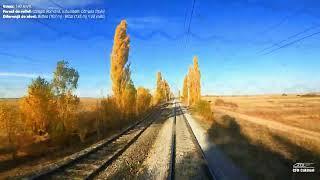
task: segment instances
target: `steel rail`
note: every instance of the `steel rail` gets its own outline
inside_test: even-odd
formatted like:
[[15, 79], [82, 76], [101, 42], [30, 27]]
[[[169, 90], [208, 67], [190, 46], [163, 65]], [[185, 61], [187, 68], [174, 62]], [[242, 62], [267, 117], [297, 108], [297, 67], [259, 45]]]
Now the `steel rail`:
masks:
[[23, 179], [46, 179], [50, 176], [54, 176], [55, 173], [64, 172], [70, 167], [79, 163], [79, 161], [90, 158], [89, 156], [94, 154], [116, 141], [137, 127], [145, 122], [147, 123], [143, 129], [132, 138], [121, 148], [116, 151], [109, 159], [104, 162], [97, 168], [84, 177], [84, 179], [91, 179], [95, 176], [102, 170], [110, 164], [116, 159], [131, 145], [135, 142], [138, 138], [155, 120], [154, 116], [161, 113], [161, 107], [157, 107], [152, 111], [150, 112], [139, 121], [130, 126], [118, 134], [108, 138], [100, 141], [92, 146], [95, 146], [92, 148], [87, 148], [73, 155], [65, 161], [61, 163], [58, 162], [50, 164], [49, 166], [53, 166], [53, 168], [50, 168], [31, 173], [31, 175], [24, 176]]
[[173, 109], [173, 114], [174, 116], [172, 129], [171, 142], [171, 147], [170, 152], [171, 152], [170, 156], [171, 156], [169, 163], [169, 173], [167, 179], [169, 180], [173, 180], [174, 178], [175, 172], [174, 174], [175, 166], [175, 158], [176, 142], [176, 102], [174, 102]]
[[187, 128], [192, 137], [192, 139], [194, 143], [197, 147], [200, 152], [205, 164], [205, 170], [210, 179], [217, 180], [217, 177], [212, 169], [209, 167], [208, 162], [204, 153], [204, 152], [201, 147], [191, 127], [186, 117], [185, 116], [184, 112], [180, 105], [179, 104], [179, 108], [181, 112], [181, 114], [187, 126]]

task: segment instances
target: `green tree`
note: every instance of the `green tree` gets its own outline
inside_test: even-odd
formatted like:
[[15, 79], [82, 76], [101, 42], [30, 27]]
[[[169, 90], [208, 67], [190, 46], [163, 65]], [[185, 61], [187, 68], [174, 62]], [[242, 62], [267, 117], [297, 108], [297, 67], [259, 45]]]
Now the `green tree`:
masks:
[[52, 83], [53, 88], [55, 93], [58, 113], [57, 114], [57, 120], [54, 125], [52, 130], [53, 130], [54, 137], [63, 142], [66, 136], [68, 136], [75, 130], [78, 118], [77, 117], [77, 112], [80, 100], [77, 96], [73, 94], [78, 86], [79, 73], [74, 68], [70, 67], [68, 61], [59, 61], [57, 64]]
[[68, 93], [72, 93], [78, 86], [79, 73], [73, 68], [69, 67], [69, 63], [66, 61], [62, 60], [57, 62], [57, 66], [56, 69], [54, 73], [54, 77], [52, 83], [54, 90], [56, 95], [61, 96], [59, 95], [64, 95]]

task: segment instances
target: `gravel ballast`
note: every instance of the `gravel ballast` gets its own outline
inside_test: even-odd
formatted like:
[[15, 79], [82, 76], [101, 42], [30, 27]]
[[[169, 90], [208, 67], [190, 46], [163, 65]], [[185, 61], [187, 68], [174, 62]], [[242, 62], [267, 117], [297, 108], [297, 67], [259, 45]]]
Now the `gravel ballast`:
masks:
[[193, 140], [192, 134], [189, 131], [183, 115], [178, 115], [176, 118], [176, 148], [175, 171], [175, 179], [209, 179], [206, 170], [205, 171], [206, 165], [204, 160], [202, 157], [201, 152], [198, 148], [198, 147]]
[[[167, 118], [162, 127], [158, 135], [156, 140], [148, 154], [147, 158], [146, 159], [143, 164], [144, 165], [144, 169], [141, 173], [142, 180], [143, 179], [165, 179], [169, 176], [170, 166], [171, 152], [172, 132], [174, 117], [169, 117], [171, 118]], [[172, 113], [172, 109], [171, 112], [169, 113]]]
[[146, 162], [149, 156], [149, 152], [152, 152], [153, 145], [157, 143], [158, 136], [160, 131], [162, 130], [166, 123], [167, 117], [170, 110], [166, 108], [162, 111], [161, 115], [157, 116], [155, 122], [148, 127], [134, 143], [116, 160], [96, 177], [96, 179], [146, 179], [146, 177], [149, 177], [149, 173], [148, 169], [150, 165]]

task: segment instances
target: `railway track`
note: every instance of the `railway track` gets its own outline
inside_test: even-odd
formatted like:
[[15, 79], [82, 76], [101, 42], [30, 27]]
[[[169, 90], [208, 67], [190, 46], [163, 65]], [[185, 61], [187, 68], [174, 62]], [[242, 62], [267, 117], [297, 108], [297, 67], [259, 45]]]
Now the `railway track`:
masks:
[[176, 142], [176, 114], [177, 116], [176, 111], [176, 102], [174, 102], [173, 108], [173, 112], [174, 116], [172, 130], [171, 144], [171, 148], [170, 153], [171, 151], [171, 156], [169, 164], [169, 171], [168, 178], [166, 179], [170, 180], [172, 180], [176, 177], [174, 177], [175, 173], [174, 174], [175, 166], [175, 158]]
[[[128, 149], [140, 136], [157, 118], [156, 117], [163, 112], [163, 108], [168, 105], [163, 105], [150, 113], [140, 121], [129, 127], [121, 133], [101, 142], [95, 147], [89, 150], [85, 150], [79, 153], [81, 155], [69, 158], [69, 160], [63, 163], [58, 163], [51, 168], [46, 170], [43, 170], [23, 178], [24, 179], [94, 179], [99, 173], [103, 171]], [[199, 171], [195, 170], [196, 172], [202, 174], [203, 179], [217, 179], [214, 174], [214, 173], [209, 167], [204, 154], [184, 114], [184, 110], [178, 103], [174, 102], [172, 106], [173, 116], [173, 124], [172, 128], [170, 154], [169, 171], [167, 178], [171, 180], [176, 179], [181, 179], [181, 168], [181, 163], [178, 164], [179, 155], [177, 154], [184, 150], [181, 147], [181, 143], [186, 143], [186, 147], [183, 148], [189, 150], [187, 144], [192, 144], [192, 153], [195, 153], [197, 157], [200, 157], [201, 164], [200, 166], [198, 161], [191, 161], [190, 164], [194, 164], [203, 170]], [[181, 134], [184, 134], [183, 138], [184, 142], [181, 139]], [[177, 148], [177, 143], [180, 143], [180, 147]]]
[[[172, 180], [178, 178], [178, 179], [182, 177], [176, 177], [177, 170], [180, 170], [177, 164], [177, 151], [179, 151], [179, 149], [177, 149], [177, 141], [178, 141], [177, 136], [182, 133], [187, 134], [188, 134], [188, 137], [191, 136], [192, 143], [194, 144], [196, 148], [196, 152], [202, 159], [203, 165], [202, 163], [201, 168], [203, 171], [204, 176], [208, 179], [212, 179], [216, 180], [217, 179], [215, 176], [214, 172], [209, 168], [207, 160], [201, 147], [197, 140], [189, 123], [184, 114], [184, 111], [178, 103], [174, 103], [174, 122], [172, 136], [171, 156], [169, 174], [168, 179]], [[179, 115], [180, 117], [182, 121], [177, 122], [177, 118]], [[183, 127], [187, 127], [184, 130]], [[198, 172], [196, 173], [200, 173], [202, 172]], [[180, 124], [183, 123], [185, 124]], [[197, 162], [192, 162], [195, 163]], [[204, 178], [199, 178], [202, 179]]]
[[154, 118], [162, 112], [163, 106], [158, 108], [153, 111], [140, 121], [125, 130], [121, 133], [101, 143], [96, 147], [90, 150], [84, 152], [80, 155], [76, 157], [72, 158], [67, 162], [59, 165], [57, 165], [49, 170], [42, 171], [24, 178], [25, 179], [93, 179], [98, 173], [102, 171], [116, 159], [132, 144], [136, 141], [139, 137], [153, 122], [157, 118]]

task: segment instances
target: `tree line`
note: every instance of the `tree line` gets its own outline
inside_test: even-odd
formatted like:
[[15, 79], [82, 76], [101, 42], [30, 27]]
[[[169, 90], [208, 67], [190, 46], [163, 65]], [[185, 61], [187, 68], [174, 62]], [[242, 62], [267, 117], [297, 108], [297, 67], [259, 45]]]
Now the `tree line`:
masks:
[[190, 66], [187, 74], [185, 75], [183, 83], [182, 97], [183, 102], [189, 105], [193, 105], [197, 103], [200, 100], [201, 96], [201, 85], [200, 83], [201, 75], [198, 63], [198, 58], [196, 55], [193, 59], [193, 66]]
[[124, 118], [129, 117], [135, 116], [137, 114], [142, 113], [149, 109], [152, 105], [156, 105], [164, 101], [168, 101], [170, 98], [170, 94], [171, 94], [169, 85], [165, 79], [163, 79], [160, 72], [157, 73], [156, 88], [154, 96], [151, 95], [150, 90], [143, 87], [136, 89], [131, 77], [130, 63], [128, 63], [128, 58], [130, 46], [130, 39], [127, 33], [127, 22], [124, 20], [122, 20], [116, 29], [112, 51], [111, 58], [111, 64], [110, 73], [112, 84], [113, 97], [116, 105], [121, 112]]
[[128, 63], [128, 58], [130, 47], [130, 39], [127, 33], [127, 22], [123, 19], [115, 30], [114, 40], [110, 60], [110, 77], [112, 81], [112, 95], [98, 100], [91, 117], [83, 121], [83, 112], [79, 112], [80, 98], [75, 94], [75, 90], [78, 88], [79, 74], [77, 70], [69, 65], [68, 61], [58, 61], [51, 82], [41, 77], [32, 80], [31, 84], [28, 86], [27, 95], [19, 100], [19, 107], [15, 108], [5, 103], [0, 103], [0, 125], [5, 131], [12, 154], [14, 159], [21, 143], [21, 140], [31, 136], [34, 141], [48, 140], [53, 144], [59, 146], [64, 146], [70, 144], [74, 136], [78, 136], [84, 142], [89, 132], [95, 132], [98, 138], [103, 138], [111, 129], [118, 129], [127, 125], [149, 111], [155, 106], [170, 99], [172, 95], [169, 84], [162, 76], [160, 71], [156, 75], [156, 84], [155, 91], [152, 95], [150, 90], [144, 87], [140, 87], [136, 88], [131, 78], [131, 74], [130, 63]]
[[55, 142], [64, 143], [68, 136], [72, 135], [77, 118], [77, 110], [80, 100], [74, 93], [74, 91], [78, 85], [79, 74], [75, 69], [70, 67], [67, 61], [59, 61], [53, 75], [52, 81], [50, 82], [40, 77], [34, 78], [28, 88], [27, 95], [19, 100], [19, 107], [15, 108], [4, 103], [0, 107], [0, 121], [2, 126], [5, 130], [10, 148], [14, 159], [18, 149], [22, 143], [24, 136], [26, 139], [31, 136], [36, 137], [49, 138]]
[[194, 55], [193, 61], [193, 65], [190, 65], [187, 73], [184, 78], [182, 90], [182, 94], [180, 96], [180, 91], [179, 94], [181, 99], [183, 103], [191, 107], [191, 111], [199, 115], [203, 118], [207, 120], [212, 120], [214, 117], [210, 102], [203, 100], [201, 100], [201, 74], [198, 62], [198, 57]]

